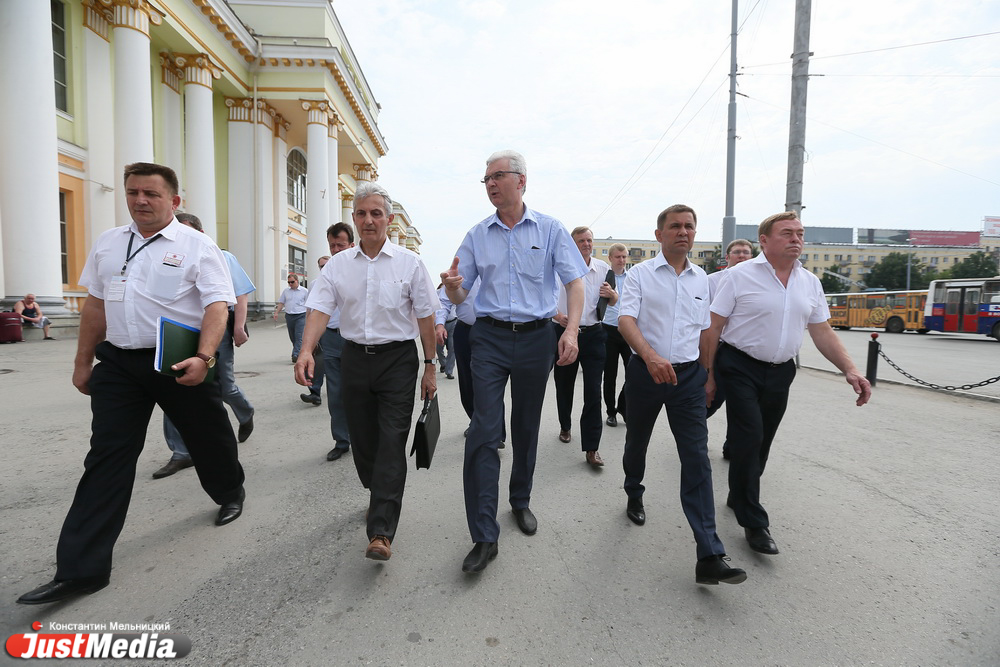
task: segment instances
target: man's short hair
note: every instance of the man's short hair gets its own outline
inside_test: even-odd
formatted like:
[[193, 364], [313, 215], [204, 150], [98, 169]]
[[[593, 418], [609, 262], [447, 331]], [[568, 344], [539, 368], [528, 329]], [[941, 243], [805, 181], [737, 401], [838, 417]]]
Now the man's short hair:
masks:
[[728, 244], [725, 253], [727, 256], [734, 246], [743, 245], [748, 247], [752, 254], [754, 248], [752, 242], [748, 240], [744, 239], [735, 239]]
[[616, 242], [609, 247], [608, 252], [609, 257], [613, 252], [623, 252], [628, 256], [628, 248], [624, 244]]
[[[509, 170], [526, 176], [526, 161], [523, 155], [513, 150], [505, 150], [497, 151], [490, 155], [486, 162], [487, 168], [495, 162], [504, 159], [509, 160]], [[526, 183], [522, 190], [522, 196], [526, 189]]]
[[294, 278], [297, 282], [301, 282], [300, 278], [298, 274], [294, 272], [289, 272], [287, 277], [290, 278]]
[[575, 239], [579, 235], [585, 232], [591, 232], [592, 234], [590, 227], [586, 226], [579, 226], [573, 229], [571, 233], [571, 237]]
[[770, 234], [772, 228], [777, 221], [798, 219], [798, 213], [791, 211], [786, 211], [781, 213], [775, 214], [768, 217], [761, 222], [758, 228], [758, 236], [765, 236]]
[[358, 184], [354, 197], [354, 206], [356, 211], [358, 202], [370, 196], [377, 195], [382, 197], [384, 201], [386, 218], [392, 214], [392, 200], [385, 188], [377, 183], [369, 181], [364, 181]]
[[198, 217], [189, 213], [176, 213], [175, 216], [180, 223], [188, 225], [199, 232], [203, 232], [203, 225]]
[[343, 222], [338, 222], [333, 224], [328, 228], [326, 233], [328, 238], [335, 238], [342, 233], [346, 233], [349, 243], [354, 243], [354, 236], [352, 226]]
[[329, 261], [332, 257], [328, 255], [325, 255], [317, 259], [317, 264], [322, 267], [324, 265], [325, 261]]
[[123, 184], [127, 182], [128, 177], [134, 175], [139, 176], [160, 175], [166, 182], [171, 195], [177, 195], [179, 191], [179, 183], [178, 178], [174, 170], [166, 166], [154, 163], [136, 162], [126, 166], [124, 170], [124, 175]]
[[682, 204], [675, 204], [663, 210], [657, 218], [657, 229], [661, 231], [668, 215], [676, 213], [691, 213], [693, 217], [695, 224], [697, 224], [697, 215], [692, 207]]

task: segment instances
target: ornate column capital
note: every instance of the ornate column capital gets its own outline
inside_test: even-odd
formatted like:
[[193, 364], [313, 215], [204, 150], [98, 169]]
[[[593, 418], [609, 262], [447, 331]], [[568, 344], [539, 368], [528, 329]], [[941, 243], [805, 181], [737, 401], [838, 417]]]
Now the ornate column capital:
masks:
[[133, 29], [149, 37], [150, 33], [149, 24], [160, 25], [165, 14], [155, 7], [147, 0], [98, 0], [103, 5], [113, 7], [113, 28], [123, 27]]
[[159, 58], [161, 66], [161, 82], [179, 94], [184, 77], [184, 68], [177, 63], [175, 55], [165, 51], [160, 53]]
[[212, 79], [221, 79], [221, 68], [212, 63], [209, 56], [204, 53], [195, 53], [193, 54], [174, 54], [174, 60], [177, 66], [181, 67], [184, 71], [185, 83], [200, 85], [212, 89]]
[[373, 181], [377, 179], [374, 167], [368, 164], [354, 164], [353, 166], [356, 180], [361, 181]]
[[229, 111], [228, 118], [229, 122], [243, 122], [252, 123], [252, 118], [251, 112], [253, 107], [253, 100], [248, 98], [241, 98], [225, 97], [225, 104]]
[[303, 109], [307, 111], [307, 124], [319, 124], [328, 126], [332, 110], [330, 104], [324, 100], [300, 100]]
[[114, 13], [111, 0], [83, 0], [82, 5], [84, 9], [83, 25], [105, 40], [110, 42], [110, 26], [114, 18]]
[[354, 199], [353, 193], [345, 192], [341, 195], [342, 205], [346, 207], [347, 206], [351, 205]]

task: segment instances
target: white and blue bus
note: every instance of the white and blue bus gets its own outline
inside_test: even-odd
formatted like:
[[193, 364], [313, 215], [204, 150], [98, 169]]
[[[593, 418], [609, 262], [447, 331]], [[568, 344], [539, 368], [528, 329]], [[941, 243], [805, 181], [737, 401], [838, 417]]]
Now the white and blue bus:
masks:
[[1000, 276], [989, 278], [936, 280], [931, 282], [928, 288], [928, 296], [924, 310], [924, 327], [929, 330], [945, 332], [977, 333], [992, 337], [1000, 341]]

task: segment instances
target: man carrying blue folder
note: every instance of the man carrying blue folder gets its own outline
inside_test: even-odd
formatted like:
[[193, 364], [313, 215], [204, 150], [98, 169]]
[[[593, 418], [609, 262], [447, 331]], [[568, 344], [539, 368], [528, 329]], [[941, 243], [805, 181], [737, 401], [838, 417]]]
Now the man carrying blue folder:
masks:
[[[173, 215], [180, 201], [177, 176], [169, 167], [148, 163], [136, 163], [125, 167], [124, 191], [133, 223], [105, 231], [94, 244], [79, 281], [89, 290], [81, 312], [78, 345], [72, 381], [80, 392], [90, 396], [93, 416], [90, 449], [84, 461], [84, 471], [58, 541], [55, 579], [19, 597], [19, 604], [44, 604], [94, 592], [108, 585], [114, 545], [124, 525], [139, 458], [154, 405], [159, 405], [177, 428], [188, 447], [203, 488], [219, 507], [214, 523], [221, 526], [241, 516], [244, 498], [244, 473], [238, 459], [236, 438], [223, 403], [218, 381], [203, 383], [226, 327], [229, 306], [236, 301], [223, 254], [211, 238], [179, 223]], [[184, 374], [177, 378], [154, 371], [157, 319], [162, 316], [201, 330], [196, 353], [171, 367]]]

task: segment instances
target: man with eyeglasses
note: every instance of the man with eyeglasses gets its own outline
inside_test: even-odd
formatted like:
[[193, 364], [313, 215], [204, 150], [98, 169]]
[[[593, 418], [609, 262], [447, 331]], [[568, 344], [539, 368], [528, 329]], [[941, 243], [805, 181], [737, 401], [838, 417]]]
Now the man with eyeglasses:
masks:
[[[525, 158], [516, 151], [499, 151], [489, 157], [483, 182], [495, 212], [473, 227], [466, 235], [449, 270], [441, 274], [450, 302], [462, 304], [478, 278], [481, 286], [475, 300], [476, 321], [470, 333], [475, 407], [466, 442], [463, 480], [468, 525], [474, 545], [461, 566], [466, 573], [481, 572], [496, 555], [500, 528], [496, 518], [500, 469], [499, 448], [503, 418], [503, 399], [508, 380], [511, 384], [512, 415], [510, 432], [513, 457], [509, 497], [516, 524], [525, 535], [533, 535], [538, 523], [529, 507], [541, 414], [548, 376], [558, 351], [558, 365], [572, 364], [578, 353], [578, 332], [584, 297], [583, 278], [588, 269], [566, 228], [556, 219], [529, 209], [522, 202], [527, 180]], [[557, 312], [557, 281], [565, 285], [568, 306], [565, 330], [558, 342], [550, 320]]]
[[307, 309], [305, 304], [309, 289], [301, 286], [298, 275], [294, 273], [289, 273], [287, 280], [288, 287], [280, 295], [273, 314], [273, 319], [277, 322], [278, 314], [285, 310], [285, 320], [289, 338], [293, 346], [291, 357], [293, 363], [297, 361], [300, 352]]

